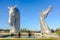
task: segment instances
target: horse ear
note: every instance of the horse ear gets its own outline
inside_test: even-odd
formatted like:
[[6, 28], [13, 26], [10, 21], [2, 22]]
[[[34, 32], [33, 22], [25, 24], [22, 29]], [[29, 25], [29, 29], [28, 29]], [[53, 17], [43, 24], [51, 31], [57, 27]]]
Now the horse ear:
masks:
[[16, 5], [15, 5], [14, 8], [18, 6]]
[[10, 7], [7, 8], [10, 9]]
[[51, 9], [52, 9], [52, 6], [47, 7]]

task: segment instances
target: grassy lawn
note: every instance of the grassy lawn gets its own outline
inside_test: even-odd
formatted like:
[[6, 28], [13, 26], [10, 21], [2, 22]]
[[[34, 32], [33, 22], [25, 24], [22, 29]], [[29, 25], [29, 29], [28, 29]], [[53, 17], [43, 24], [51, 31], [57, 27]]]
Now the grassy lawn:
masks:
[[59, 38], [0, 38], [0, 40], [60, 40]]

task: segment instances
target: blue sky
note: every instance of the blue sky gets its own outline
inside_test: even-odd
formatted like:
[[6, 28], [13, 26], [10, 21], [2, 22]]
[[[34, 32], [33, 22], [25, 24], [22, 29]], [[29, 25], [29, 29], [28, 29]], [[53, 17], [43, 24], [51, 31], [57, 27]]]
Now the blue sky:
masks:
[[8, 10], [9, 12], [8, 6], [10, 6], [17, 5], [18, 9], [19, 9], [21, 17], [20, 18], [21, 20], [20, 24], [21, 22], [20, 27], [21, 28], [25, 28], [31, 30], [40, 30], [40, 19], [39, 18], [42, 11], [44, 10], [50, 5], [53, 7], [51, 11], [50, 13], [49, 11], [49, 14], [47, 18], [45, 19], [47, 24], [51, 30], [52, 29], [60, 28], [60, 0], [0, 0], [0, 30], [1, 28], [4, 29], [11, 29], [10, 25], [8, 23], [8, 17], [9, 15]]

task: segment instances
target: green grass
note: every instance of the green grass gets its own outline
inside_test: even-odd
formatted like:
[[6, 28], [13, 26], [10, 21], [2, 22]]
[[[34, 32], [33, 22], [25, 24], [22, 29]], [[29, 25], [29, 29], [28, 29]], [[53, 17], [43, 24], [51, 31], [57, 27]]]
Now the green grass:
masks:
[[60, 40], [59, 38], [0, 38], [0, 40]]
[[56, 32], [56, 35], [57, 33], [60, 37], [60, 32]]

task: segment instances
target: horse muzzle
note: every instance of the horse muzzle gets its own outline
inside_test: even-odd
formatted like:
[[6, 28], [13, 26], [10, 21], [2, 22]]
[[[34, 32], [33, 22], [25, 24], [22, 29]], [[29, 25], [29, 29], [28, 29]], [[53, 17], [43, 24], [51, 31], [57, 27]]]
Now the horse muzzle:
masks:
[[10, 21], [9, 20], [9, 25], [13, 26], [12, 25], [14, 24]]

